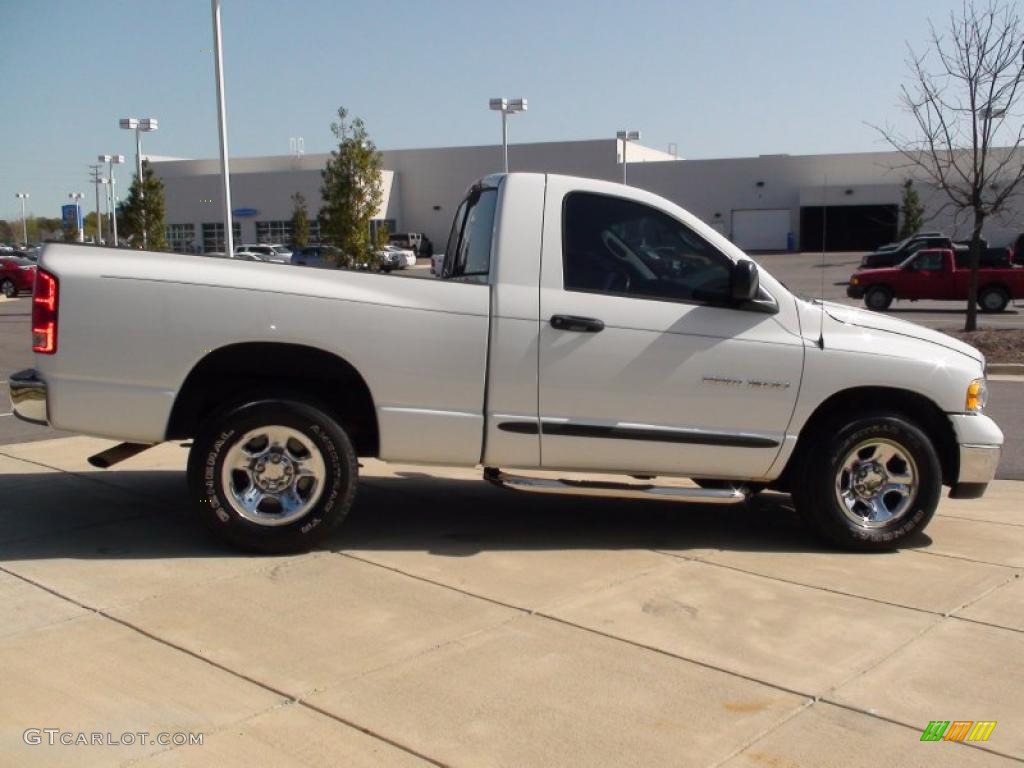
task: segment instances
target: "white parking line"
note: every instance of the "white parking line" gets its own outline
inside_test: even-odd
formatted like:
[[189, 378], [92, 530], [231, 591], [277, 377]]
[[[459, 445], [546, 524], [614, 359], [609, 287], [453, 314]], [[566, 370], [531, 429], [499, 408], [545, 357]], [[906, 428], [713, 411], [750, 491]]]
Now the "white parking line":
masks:
[[0, 417], [13, 416], [13, 412], [9, 412], [11, 413], [4, 413], [0, 414]]

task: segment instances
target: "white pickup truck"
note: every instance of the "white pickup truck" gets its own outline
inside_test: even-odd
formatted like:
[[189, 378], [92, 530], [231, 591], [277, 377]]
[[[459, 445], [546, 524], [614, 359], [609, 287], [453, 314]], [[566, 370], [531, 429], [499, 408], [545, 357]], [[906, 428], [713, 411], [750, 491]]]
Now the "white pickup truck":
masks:
[[[345, 517], [357, 488], [358, 456], [421, 464], [480, 466], [486, 479], [512, 489], [732, 504], [765, 487], [787, 491], [808, 523], [833, 543], [862, 550], [889, 547], [928, 524], [946, 484], [955, 498], [979, 497], [995, 473], [1004, 436], [982, 412], [986, 396], [984, 358], [975, 349], [941, 333], [860, 309], [799, 299], [705, 223], [664, 199], [636, 188], [594, 180], [526, 173], [490, 176], [473, 186], [455, 214], [440, 280], [66, 245], [48, 246], [41, 260], [33, 303], [34, 368], [9, 378], [13, 408], [20, 417], [66, 430], [128, 441], [91, 458], [104, 467], [163, 440], [193, 439], [187, 473], [197, 512], [223, 539], [246, 549], [273, 552], [302, 550], [320, 541]], [[621, 480], [567, 478], [567, 473], [619, 475]], [[656, 480], [659, 476], [695, 479], [697, 485]]]

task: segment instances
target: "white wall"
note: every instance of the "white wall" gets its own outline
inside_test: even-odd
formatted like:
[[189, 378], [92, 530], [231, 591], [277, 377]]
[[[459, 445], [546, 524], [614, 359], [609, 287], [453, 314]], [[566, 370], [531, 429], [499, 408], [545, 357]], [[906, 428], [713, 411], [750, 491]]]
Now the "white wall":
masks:
[[[908, 175], [904, 160], [894, 152], [802, 156], [772, 155], [758, 157], [675, 161], [666, 152], [630, 143], [628, 182], [670, 198], [728, 235], [734, 210], [789, 209], [791, 229], [798, 237], [800, 205], [900, 204], [902, 182]], [[455, 208], [472, 182], [502, 168], [501, 145], [383, 151], [386, 197], [379, 217], [395, 219], [399, 230], [425, 232], [440, 249], [445, 241]], [[291, 195], [300, 190], [306, 197], [312, 217], [319, 207], [320, 170], [329, 156], [317, 155], [238, 158], [231, 161], [233, 208], [251, 207], [260, 211], [259, 216], [242, 221], [242, 235], [245, 242], [255, 239], [255, 220], [289, 219], [292, 210]], [[617, 181], [623, 172], [617, 158], [621, 143], [611, 139], [509, 145], [510, 170], [559, 173]], [[167, 224], [192, 222], [201, 240], [201, 222], [220, 221], [218, 159], [154, 162], [154, 169], [166, 184]], [[927, 228], [941, 230], [963, 238], [969, 234], [969, 222], [956, 222], [942, 209], [944, 200], [931, 186], [919, 181], [917, 185], [928, 212]], [[1009, 215], [987, 224], [984, 230], [992, 245], [1007, 244], [1024, 230], [1024, 221], [1019, 204]]]

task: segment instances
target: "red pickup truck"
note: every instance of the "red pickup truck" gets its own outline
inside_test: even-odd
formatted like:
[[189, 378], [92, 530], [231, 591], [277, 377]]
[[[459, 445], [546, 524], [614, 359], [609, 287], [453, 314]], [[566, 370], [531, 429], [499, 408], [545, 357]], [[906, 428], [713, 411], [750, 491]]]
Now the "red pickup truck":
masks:
[[[863, 298], [866, 306], [873, 310], [886, 310], [894, 299], [925, 300], [967, 300], [970, 271], [964, 263], [966, 258], [947, 249], [925, 249], [895, 267], [863, 270], [851, 275], [846, 294], [852, 298]], [[978, 304], [982, 312], [995, 313], [1003, 311], [1012, 299], [1024, 298], [1024, 267], [1011, 266], [1000, 268], [980, 267], [978, 273]]]

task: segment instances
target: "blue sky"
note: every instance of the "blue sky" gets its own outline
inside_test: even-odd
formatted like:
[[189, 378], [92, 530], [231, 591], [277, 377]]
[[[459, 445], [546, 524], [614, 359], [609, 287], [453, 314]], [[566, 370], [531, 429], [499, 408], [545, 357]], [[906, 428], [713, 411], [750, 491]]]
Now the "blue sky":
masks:
[[[897, 89], [905, 76], [906, 42], [922, 46], [930, 17], [941, 21], [961, 0], [691, 1], [517, 0], [513, 2], [291, 0], [222, 0], [230, 151], [232, 155], [286, 154], [290, 137], [303, 136], [307, 153], [330, 149], [329, 123], [340, 103], [364, 119], [379, 148], [393, 148], [491, 143], [500, 140], [499, 117], [486, 109], [489, 96], [527, 96], [530, 112], [511, 120], [511, 142], [611, 137], [618, 128], [641, 129], [644, 143], [661, 149], [675, 141], [684, 157], [867, 151], [884, 148], [865, 121], [901, 123]], [[187, 158], [218, 155], [210, 6], [209, 0], [0, 0], [0, 72], [5, 86], [0, 115], [0, 219], [20, 217], [15, 191], [30, 192], [30, 213], [55, 216], [71, 190], [91, 194], [87, 166], [101, 153], [135, 154], [132, 135], [116, 127], [119, 116], [151, 116], [160, 119], [159, 133], [144, 135], [144, 151]], [[131, 165], [121, 167], [118, 182], [129, 182]]]

